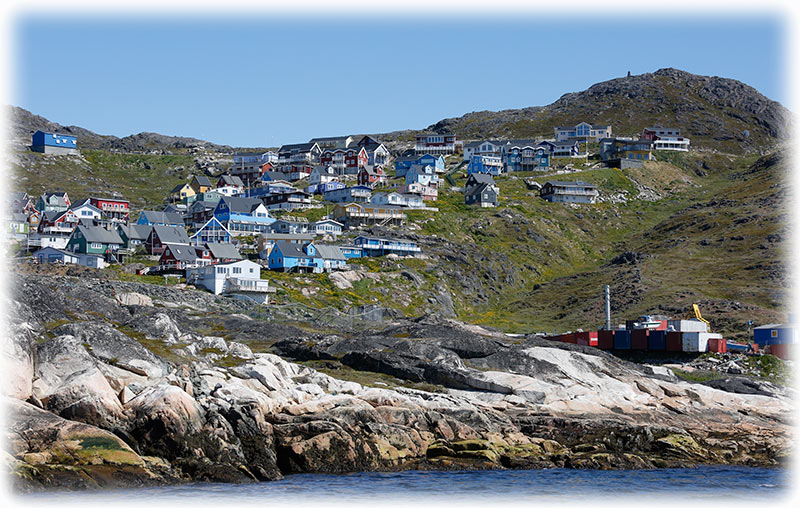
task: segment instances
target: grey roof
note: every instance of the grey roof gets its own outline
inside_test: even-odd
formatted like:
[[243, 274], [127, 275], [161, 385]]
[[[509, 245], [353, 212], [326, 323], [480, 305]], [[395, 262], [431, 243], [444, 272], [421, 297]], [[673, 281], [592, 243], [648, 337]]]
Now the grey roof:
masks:
[[158, 236], [159, 240], [163, 244], [167, 243], [172, 244], [189, 244], [190, 242], [188, 235], [184, 228], [169, 226], [163, 226], [155, 225], [152, 226], [154, 234]]
[[250, 214], [257, 207], [263, 204], [261, 200], [257, 198], [231, 197], [223, 197], [221, 201], [225, 202], [231, 212], [236, 213]]
[[312, 142], [303, 143], [282, 145], [279, 149], [279, 152], [293, 151], [306, 152], [310, 151], [317, 142], [310, 141]]
[[334, 245], [328, 245], [318, 244], [320, 245], [315, 245], [317, 249], [317, 253], [324, 259], [340, 260], [342, 261], [347, 260], [339, 247]]
[[279, 248], [284, 257], [307, 258], [312, 259], [320, 256], [311, 256], [305, 253], [302, 249], [303, 245], [280, 240], [275, 242], [275, 247]]
[[11, 221], [14, 222], [27, 222], [27, 217], [25, 214], [16, 212], [12, 212], [11, 215]]
[[171, 212], [156, 211], [152, 211], [142, 211], [140, 215], [144, 215], [146, 220], [151, 223], [173, 224], [183, 226], [184, 224], [182, 216], [179, 214]]
[[221, 175], [220, 179], [225, 185], [238, 186], [242, 187], [244, 184], [240, 177], [226, 174]]
[[66, 211], [59, 211], [49, 210], [42, 213], [42, 221], [52, 222], [58, 219], [62, 215], [66, 214]]
[[13, 201], [24, 201], [29, 199], [29, 198], [26, 192], [20, 192], [16, 191], [18, 192], [12, 192], [10, 196]]
[[314, 239], [315, 235], [312, 233], [261, 233], [260, 236], [266, 240], [280, 241], [285, 240], [305, 240], [309, 241]]
[[572, 140], [573, 141], [568, 140], [566, 141], [559, 141], [552, 143], [554, 146], [559, 147], [568, 147], [566, 146], [572, 147], [579, 142]]
[[193, 213], [198, 211], [202, 208], [203, 211], [208, 210], [212, 210], [216, 208], [218, 201], [195, 200], [189, 207], [188, 211]]
[[596, 186], [592, 184], [578, 180], [578, 181], [546, 181], [544, 185], [549, 184], [553, 186], [564, 187], [585, 187], [596, 188]]
[[497, 194], [491, 186], [485, 183], [480, 183], [482, 184], [470, 186], [469, 188], [465, 190], [465, 196], [472, 195], [481, 195], [484, 191], [488, 191], [496, 195]]
[[207, 176], [201, 175], [195, 175], [192, 181], [196, 180], [200, 186], [214, 187], [213, 186], [210, 180]]
[[127, 225], [119, 225], [118, 227], [123, 231], [126, 236], [130, 239], [145, 241], [148, 237], [153, 227], [149, 225], [129, 224]]
[[271, 179], [269, 180], [277, 181], [282, 180], [285, 178], [285, 174], [281, 172], [277, 171], [265, 171], [262, 176], [267, 176]]
[[494, 180], [491, 175], [480, 173], [473, 173], [468, 177], [468, 181], [471, 179], [475, 180], [475, 184], [485, 184], [494, 186], [496, 184]]
[[226, 243], [206, 243], [205, 245], [215, 259], [244, 259], [237, 249], [234, 245]]
[[344, 226], [341, 223], [333, 219], [322, 219], [315, 222], [314, 223], [315, 225], [318, 224], [327, 222], [334, 223], [340, 226]]
[[351, 135], [347, 135], [343, 136], [321, 137], [313, 138], [308, 143], [316, 143], [328, 141], [345, 141], [349, 138], [355, 138]]
[[176, 193], [177, 192], [185, 186], [188, 184], [184, 182], [185, 183], [180, 183], [173, 188], [170, 192], [170, 194]]
[[180, 203], [167, 204], [162, 211], [168, 213], [173, 213], [178, 215], [183, 216], [183, 215], [187, 209], [187, 205]]
[[121, 245], [123, 242], [116, 231], [111, 231], [99, 226], [90, 226], [81, 224], [77, 226], [77, 230], [81, 232], [88, 242], [94, 243], [115, 244]]
[[198, 258], [195, 247], [187, 245], [169, 245], [168, 247], [174, 258], [180, 261], [194, 261]]

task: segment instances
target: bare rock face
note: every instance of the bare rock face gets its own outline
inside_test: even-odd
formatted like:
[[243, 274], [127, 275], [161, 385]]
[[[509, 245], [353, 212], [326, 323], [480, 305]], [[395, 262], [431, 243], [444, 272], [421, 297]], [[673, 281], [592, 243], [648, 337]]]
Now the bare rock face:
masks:
[[12, 323], [11, 328], [8, 332], [7, 340], [3, 340], [3, 364], [5, 368], [5, 379], [3, 383], [3, 394], [9, 397], [24, 400], [31, 396], [34, 371], [34, 358], [35, 354], [34, 339], [35, 333], [28, 323]]

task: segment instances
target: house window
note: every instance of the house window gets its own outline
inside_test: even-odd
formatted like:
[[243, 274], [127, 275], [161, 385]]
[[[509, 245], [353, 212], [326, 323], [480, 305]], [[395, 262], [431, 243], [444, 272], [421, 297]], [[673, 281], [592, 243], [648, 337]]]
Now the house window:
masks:
[[778, 336], [778, 331], [776, 330], [771, 330], [771, 337], [773, 338], [777, 338]]
[[94, 242], [90, 244], [90, 247], [94, 249], [98, 249], [102, 248], [102, 245], [103, 244]]

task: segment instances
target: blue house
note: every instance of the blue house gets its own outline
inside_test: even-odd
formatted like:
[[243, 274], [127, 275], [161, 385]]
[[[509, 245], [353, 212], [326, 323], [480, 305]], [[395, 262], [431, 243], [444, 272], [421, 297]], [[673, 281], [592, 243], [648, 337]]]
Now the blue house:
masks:
[[425, 154], [421, 156], [402, 157], [395, 160], [396, 177], [402, 177], [415, 165], [429, 165], [433, 167], [436, 173], [445, 173], [445, 161], [442, 155]]
[[503, 170], [503, 165], [502, 158], [497, 156], [478, 155], [474, 155], [469, 164], [467, 174], [480, 173], [495, 176], [502, 174]]
[[212, 217], [190, 237], [190, 243], [193, 245], [202, 245], [206, 243], [223, 244], [231, 243], [233, 235], [225, 227], [216, 217]]
[[362, 257], [374, 257], [383, 256], [389, 254], [396, 254], [401, 256], [414, 255], [422, 251], [414, 242], [406, 240], [390, 239], [367, 236], [362, 235], [355, 238], [354, 245], [362, 249]]
[[434, 166], [429, 165], [413, 165], [408, 171], [405, 176], [406, 185], [417, 183], [427, 186], [438, 186], [439, 177], [436, 175]]
[[32, 136], [31, 150], [37, 152], [48, 154], [67, 155], [78, 154], [77, 143], [77, 137], [68, 135], [45, 132], [38, 129]]
[[509, 144], [506, 148], [504, 159], [506, 171], [510, 172], [519, 171], [527, 171], [546, 170], [550, 165], [550, 147], [533, 144]]
[[317, 253], [316, 248], [312, 242], [301, 244], [280, 240], [275, 242], [268, 256], [268, 265], [270, 270], [285, 272], [320, 273], [323, 271], [323, 262], [321, 257]]
[[768, 345], [781, 344], [792, 344], [796, 343], [796, 337], [795, 326], [792, 324], [769, 324], [753, 328], [753, 340], [762, 348]]
[[317, 194], [324, 194], [329, 191], [341, 189], [346, 188], [345, 184], [337, 181], [333, 181], [324, 183], [306, 187], [306, 192]]
[[217, 204], [212, 215], [233, 235], [251, 235], [268, 232], [270, 224], [276, 220], [270, 217], [266, 208], [260, 199], [235, 197], [223, 197]]
[[362, 248], [352, 245], [339, 245], [340, 249], [345, 257], [348, 259], [354, 258], [358, 258], [362, 257]]

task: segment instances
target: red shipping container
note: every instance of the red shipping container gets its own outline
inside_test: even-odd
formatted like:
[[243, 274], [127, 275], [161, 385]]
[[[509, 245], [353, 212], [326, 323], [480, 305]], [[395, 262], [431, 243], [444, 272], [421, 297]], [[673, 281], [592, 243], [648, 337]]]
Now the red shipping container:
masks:
[[784, 360], [790, 359], [790, 344], [783, 343], [779, 344], [775, 344], [769, 345], [769, 352], [773, 355]]
[[710, 352], [718, 353], [722, 354], [727, 352], [727, 342], [725, 339], [713, 338], [709, 338], [707, 344], [707, 351]]
[[597, 332], [598, 336], [598, 340], [597, 345], [600, 349], [609, 350], [613, 350], [614, 340], [614, 334], [613, 330], [600, 330]]
[[756, 343], [754, 343], [752, 344], [754, 352], [757, 353], [759, 352], [759, 345]]
[[673, 352], [682, 352], [683, 342], [682, 332], [666, 332], [666, 350]]
[[577, 344], [581, 345], [594, 346], [598, 346], [598, 332], [575, 332], [574, 334], [577, 340]]
[[546, 339], [554, 341], [558, 341], [560, 342], [562, 335], [552, 335], [554, 336], [550, 336], [546, 337]]
[[574, 333], [571, 333], [567, 334], [562, 334], [560, 340], [564, 343], [569, 343], [576, 344], [577, 340]]
[[647, 348], [648, 341], [647, 339], [649, 334], [648, 330], [643, 329], [637, 330], [639, 329], [631, 331], [631, 349], [636, 350], [646, 350]]

